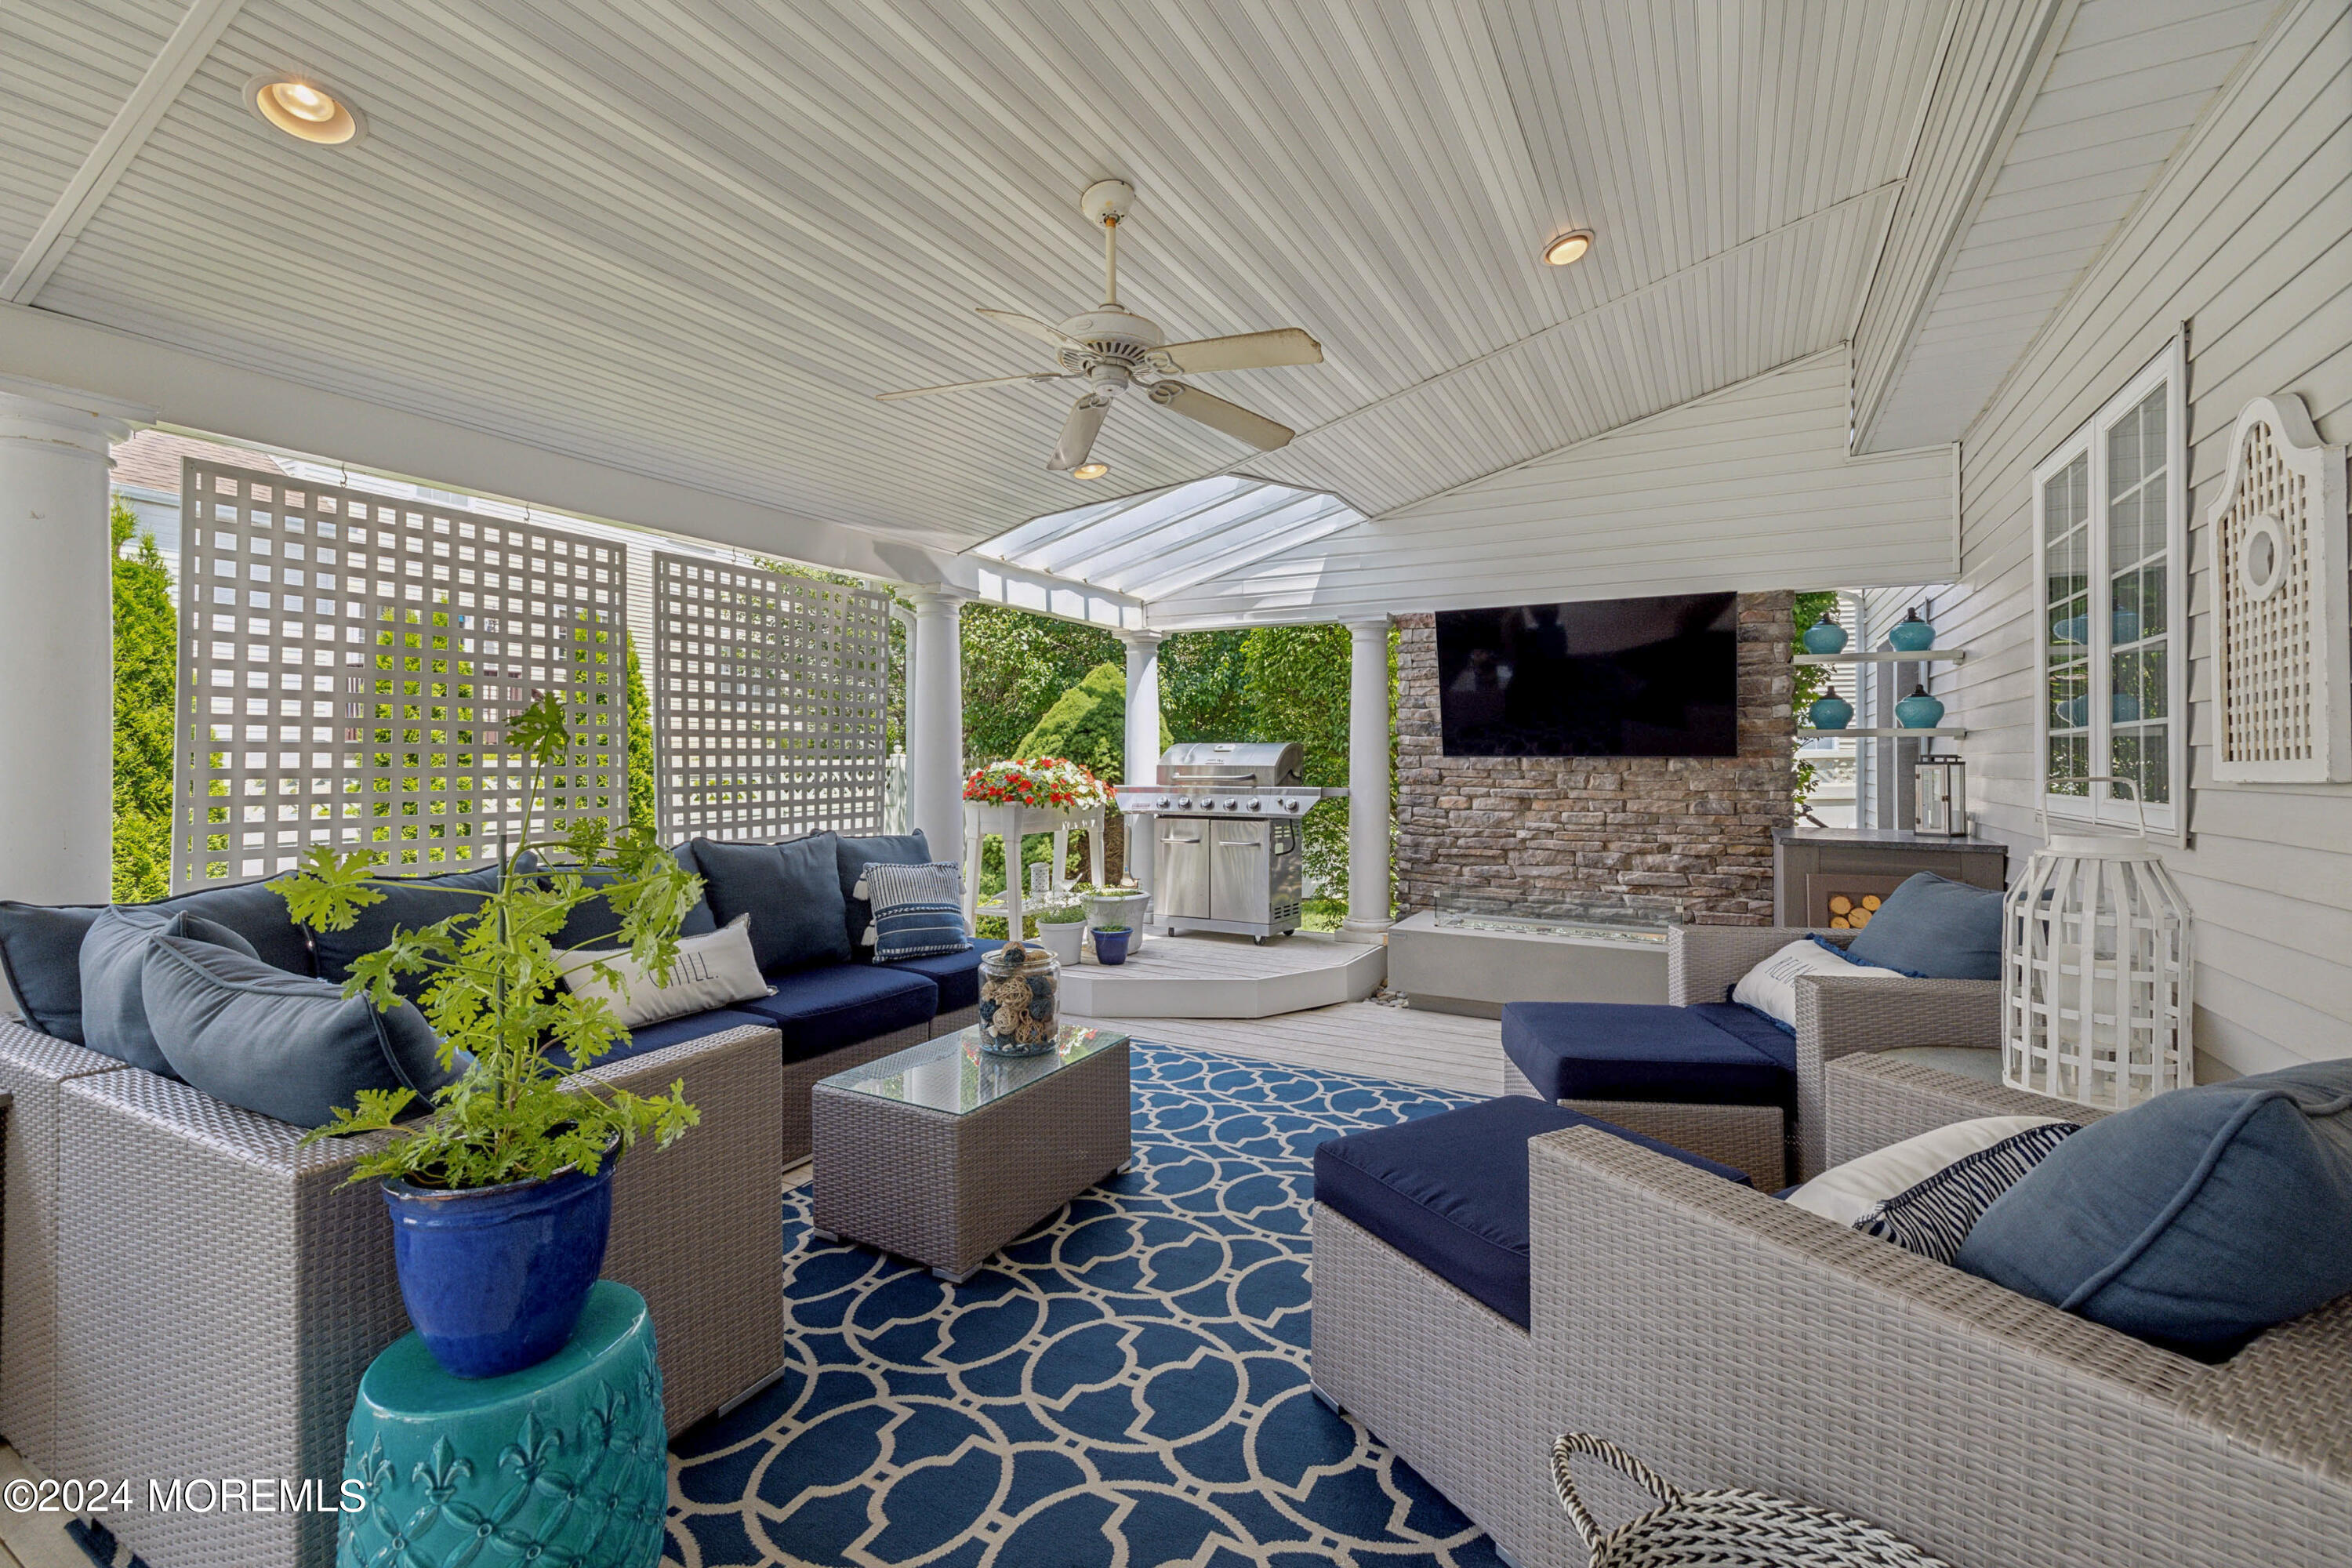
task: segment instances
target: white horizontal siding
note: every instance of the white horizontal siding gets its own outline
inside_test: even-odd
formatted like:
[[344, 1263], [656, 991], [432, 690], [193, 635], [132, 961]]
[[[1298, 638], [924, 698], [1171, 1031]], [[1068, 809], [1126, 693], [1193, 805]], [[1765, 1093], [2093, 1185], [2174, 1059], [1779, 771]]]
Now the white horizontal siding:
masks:
[[2024, 848], [2038, 841], [2030, 470], [2159, 350], [2183, 321], [2189, 324], [2190, 706], [2192, 847], [2167, 853], [2199, 918], [2198, 1041], [2211, 1064], [2244, 1072], [2352, 1050], [2352, 786], [2216, 785], [2209, 769], [2211, 585], [2204, 570], [2203, 510], [2215, 499], [2236, 414], [2253, 395], [2299, 395], [2326, 441], [2352, 441], [2352, 10], [2341, 0], [2305, 0], [2286, 8], [2135, 211], [2068, 294], [1964, 439], [1962, 586], [1938, 602], [1939, 639], [1973, 650], [1939, 689], [1961, 726], [1979, 825]]
[[1847, 357], [1836, 350], [1754, 379], [1713, 396], [1338, 532], [1150, 605], [1155, 626], [1329, 619], [1360, 614], [1691, 591], [1908, 583], [1953, 572], [1953, 454], [1948, 448], [1855, 460], [1845, 455]]

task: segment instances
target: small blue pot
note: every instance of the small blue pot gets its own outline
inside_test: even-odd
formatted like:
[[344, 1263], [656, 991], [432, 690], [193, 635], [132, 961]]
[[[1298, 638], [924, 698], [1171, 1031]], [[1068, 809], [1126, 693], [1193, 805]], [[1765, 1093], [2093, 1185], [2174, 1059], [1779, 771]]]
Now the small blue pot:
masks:
[[570, 1171], [551, 1178], [464, 1191], [429, 1189], [395, 1180], [383, 1184], [393, 1221], [397, 1276], [410, 1320], [436, 1360], [453, 1376], [493, 1378], [535, 1364], [564, 1347], [574, 1331], [590, 1288], [600, 1275], [609, 1235], [614, 1157], [606, 1158], [594, 1177]]
[[1914, 693], [1895, 703], [1895, 715], [1899, 726], [1909, 729], [1933, 729], [1939, 724], [1946, 711], [1945, 704], [1920, 688], [1915, 688]]
[[1931, 624], [1920, 619], [1914, 611], [1889, 631], [1888, 641], [1895, 650], [1909, 652], [1925, 651], [1934, 647], [1935, 628]]
[[1809, 708], [1808, 714], [1811, 727], [1823, 730], [1843, 730], [1852, 721], [1854, 710], [1851, 702], [1832, 692], [1815, 700]]
[[1844, 650], [1848, 641], [1848, 632], [1834, 620], [1822, 619], [1806, 629], [1801, 637], [1802, 646], [1808, 653], [1817, 655], [1835, 655]]
[[1126, 960], [1132, 933], [1130, 930], [1108, 931], [1097, 927], [1092, 933], [1097, 962], [1106, 964], [1122, 964]]

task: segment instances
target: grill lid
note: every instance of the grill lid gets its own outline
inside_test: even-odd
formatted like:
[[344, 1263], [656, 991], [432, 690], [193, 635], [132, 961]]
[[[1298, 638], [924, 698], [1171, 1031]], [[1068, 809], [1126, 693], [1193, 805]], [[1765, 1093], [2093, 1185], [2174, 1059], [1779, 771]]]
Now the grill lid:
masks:
[[1159, 772], [1162, 784], [1216, 783], [1269, 787], [1300, 784], [1303, 774], [1303, 748], [1297, 742], [1186, 742], [1171, 746], [1161, 756]]

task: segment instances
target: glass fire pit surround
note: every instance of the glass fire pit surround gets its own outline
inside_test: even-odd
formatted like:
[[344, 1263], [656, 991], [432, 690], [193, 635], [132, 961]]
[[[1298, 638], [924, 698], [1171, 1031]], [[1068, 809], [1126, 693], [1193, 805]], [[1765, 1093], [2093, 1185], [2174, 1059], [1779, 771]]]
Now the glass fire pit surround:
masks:
[[1441, 927], [1568, 936], [1638, 945], [1664, 946], [1670, 928], [1687, 922], [1679, 901], [1666, 897], [1629, 894], [1525, 899], [1497, 893], [1448, 892], [1435, 900], [1435, 921]]

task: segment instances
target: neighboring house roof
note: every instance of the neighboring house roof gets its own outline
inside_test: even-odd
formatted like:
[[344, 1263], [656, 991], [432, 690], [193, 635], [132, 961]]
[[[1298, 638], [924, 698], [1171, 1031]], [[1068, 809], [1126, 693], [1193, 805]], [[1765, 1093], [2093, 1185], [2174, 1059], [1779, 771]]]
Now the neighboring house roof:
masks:
[[189, 457], [255, 468], [285, 471], [283, 466], [267, 453], [214, 443], [154, 429], [145, 429], [112, 447], [113, 471], [110, 481], [115, 488], [136, 488], [174, 496], [180, 493], [183, 458]]

